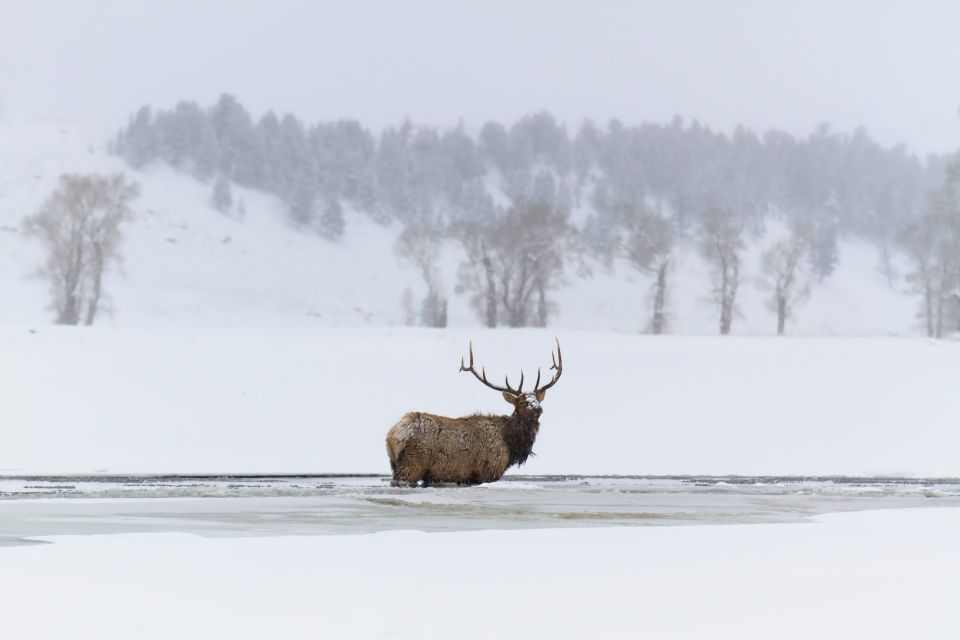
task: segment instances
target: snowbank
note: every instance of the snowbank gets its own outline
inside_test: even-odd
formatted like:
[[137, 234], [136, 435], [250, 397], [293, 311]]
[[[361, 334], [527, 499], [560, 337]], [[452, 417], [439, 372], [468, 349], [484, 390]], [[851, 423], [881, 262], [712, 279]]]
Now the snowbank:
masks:
[[[404, 412], [418, 410], [454, 416], [476, 411], [503, 412], [510, 409], [497, 394], [456, 369], [472, 337], [478, 362], [496, 379], [548, 365], [554, 334], [548, 331], [439, 331], [400, 329], [76, 329], [47, 327], [36, 330], [0, 328], [0, 432], [0, 473], [230, 473], [389, 472], [383, 441], [386, 431]], [[958, 476], [960, 343], [896, 338], [786, 338], [652, 337], [626, 334], [559, 332], [566, 368], [562, 380], [548, 394], [535, 456], [519, 473], [665, 474], [883, 474]]]
[[0, 581], [0, 636], [30, 640], [64, 638], [108, 640], [190, 638], [373, 638], [610, 637], [778, 639], [849, 638], [952, 640], [956, 637], [955, 582], [960, 570], [959, 509], [891, 510], [826, 516], [804, 524], [501, 531], [437, 534], [394, 532], [374, 535], [208, 539], [180, 534], [61, 537], [49, 545], [0, 549], [5, 580]]

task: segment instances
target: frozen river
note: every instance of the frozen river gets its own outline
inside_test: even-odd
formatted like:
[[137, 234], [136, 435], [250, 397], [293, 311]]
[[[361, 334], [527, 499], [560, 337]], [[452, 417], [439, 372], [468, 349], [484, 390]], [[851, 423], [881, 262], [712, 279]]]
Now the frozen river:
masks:
[[153, 532], [193, 533], [209, 537], [344, 534], [395, 530], [448, 531], [566, 527], [633, 526], [794, 522], [809, 516], [844, 511], [960, 505], [960, 480], [863, 478], [555, 477], [510, 476], [497, 483], [474, 487], [392, 488], [385, 476], [292, 477], [93, 477], [7, 478], [0, 480], [0, 545], [29, 544], [29, 538], [54, 535]]

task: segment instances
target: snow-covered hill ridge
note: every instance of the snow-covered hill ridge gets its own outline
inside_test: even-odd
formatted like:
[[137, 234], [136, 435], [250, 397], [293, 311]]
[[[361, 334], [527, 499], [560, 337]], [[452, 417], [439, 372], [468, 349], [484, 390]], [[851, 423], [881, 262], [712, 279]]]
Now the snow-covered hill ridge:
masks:
[[[0, 328], [0, 424], [4, 425], [0, 473], [247, 473], [390, 472], [383, 437], [405, 411], [422, 411], [451, 416], [510, 410], [499, 395], [457, 369], [471, 339], [478, 363], [496, 378], [548, 365], [555, 332], [544, 330], [325, 329], [321, 328], [139, 329], [42, 327], [35, 334], [25, 329]], [[548, 392], [534, 457], [516, 471], [523, 473], [883, 475], [960, 476], [957, 377], [960, 342], [894, 338], [689, 337], [558, 331], [565, 365], [562, 379]]]
[[[106, 285], [113, 313], [101, 322], [116, 326], [236, 326], [240, 325], [383, 326], [402, 324], [401, 297], [407, 287], [420, 296], [424, 286], [414, 268], [398, 263], [392, 246], [399, 229], [377, 225], [364, 215], [348, 211], [345, 237], [336, 243], [289, 225], [284, 206], [273, 196], [235, 187], [234, 200], [243, 200], [246, 215], [241, 219], [220, 214], [210, 204], [211, 185], [157, 165], [136, 172], [106, 150], [120, 124], [0, 124], [0, 286], [7, 293], [0, 309], [0, 324], [41, 326], [51, 322], [44, 283], [29, 277], [42, 258], [39, 247], [20, 233], [20, 222], [39, 207], [63, 172], [124, 172], [142, 186], [135, 219], [126, 229], [123, 272], [111, 274]], [[876, 249], [862, 243], [843, 243], [839, 268], [825, 283], [814, 283], [809, 301], [799, 307], [788, 332], [795, 334], [917, 334], [916, 299], [904, 293], [902, 279], [891, 288], [877, 269]], [[610, 271], [591, 264], [592, 277], [581, 277], [575, 269], [568, 269], [566, 283], [556, 295], [557, 311], [550, 326], [571, 329], [642, 331], [648, 322], [647, 296], [650, 279], [620, 262]], [[669, 296], [670, 332], [715, 334], [716, 312], [707, 302], [710, 286], [705, 267], [694, 251], [682, 250]], [[765, 293], [755, 285], [760, 253], [767, 242], [760, 240], [751, 243], [734, 334], [771, 334], [776, 326], [774, 317], [764, 304]], [[454, 294], [457, 269], [463, 257], [460, 247], [450, 243], [441, 262], [441, 279], [450, 299], [450, 325], [465, 327], [481, 324], [464, 296]]]

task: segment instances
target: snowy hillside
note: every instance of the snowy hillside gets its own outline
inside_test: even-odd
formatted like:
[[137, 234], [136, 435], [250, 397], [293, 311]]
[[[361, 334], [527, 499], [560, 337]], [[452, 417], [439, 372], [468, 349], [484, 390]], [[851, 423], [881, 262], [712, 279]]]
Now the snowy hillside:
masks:
[[[109, 274], [106, 286], [113, 313], [101, 323], [120, 327], [278, 325], [318, 326], [390, 326], [402, 323], [401, 297], [408, 287], [420, 298], [425, 288], [415, 268], [398, 263], [392, 246], [400, 229], [377, 225], [362, 214], [348, 211], [346, 234], [336, 243], [289, 225], [283, 204], [271, 195], [235, 187], [234, 200], [243, 201], [246, 214], [242, 219], [221, 214], [210, 203], [211, 185], [155, 164], [136, 172], [105, 150], [120, 124], [0, 123], [0, 286], [6, 293], [0, 313], [0, 324], [42, 326], [51, 322], [44, 282], [29, 277], [41, 260], [40, 248], [19, 233], [22, 219], [36, 210], [64, 172], [125, 172], [142, 187], [135, 220], [126, 229], [123, 272]], [[916, 298], [904, 293], [902, 279], [891, 288], [877, 269], [876, 248], [857, 242], [843, 243], [838, 270], [823, 283], [814, 283], [809, 300], [799, 307], [787, 333], [807, 335], [864, 334], [917, 334]], [[591, 277], [581, 277], [576, 267], [567, 270], [566, 283], [556, 294], [558, 310], [550, 326], [566, 329], [641, 331], [648, 321], [647, 294], [651, 279], [618, 262], [611, 271], [590, 263]], [[710, 287], [704, 264], [690, 247], [682, 251], [669, 294], [670, 332], [685, 334], [715, 334], [716, 312], [706, 301]], [[763, 305], [766, 294], [755, 285], [764, 240], [753, 240], [748, 252], [748, 267], [739, 302], [741, 316], [733, 323], [734, 334], [772, 334], [775, 328], [774, 315]], [[450, 326], [469, 327], [481, 324], [463, 296], [453, 293], [462, 250], [451, 242], [441, 263], [441, 281], [450, 298]]]

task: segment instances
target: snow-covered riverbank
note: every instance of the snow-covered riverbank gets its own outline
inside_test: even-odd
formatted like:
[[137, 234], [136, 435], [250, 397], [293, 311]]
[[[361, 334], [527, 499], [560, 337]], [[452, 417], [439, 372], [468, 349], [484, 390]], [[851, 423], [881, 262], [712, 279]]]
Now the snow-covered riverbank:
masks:
[[952, 640], [956, 637], [955, 580], [960, 571], [960, 508], [834, 514], [797, 524], [490, 531], [438, 534], [404, 531], [366, 535], [213, 539], [181, 534], [59, 537], [53, 544], [0, 549], [4, 578], [0, 583], [0, 634], [3, 638], [97, 640], [193, 638], [366, 638], [615, 637], [776, 639], [845, 638]]

